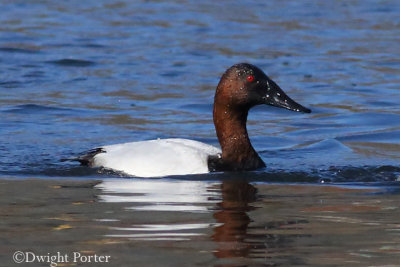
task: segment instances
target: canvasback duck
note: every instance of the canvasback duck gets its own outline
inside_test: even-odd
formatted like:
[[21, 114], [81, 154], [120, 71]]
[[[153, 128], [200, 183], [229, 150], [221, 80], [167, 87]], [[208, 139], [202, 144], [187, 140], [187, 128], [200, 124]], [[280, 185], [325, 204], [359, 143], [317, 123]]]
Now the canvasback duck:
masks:
[[223, 74], [217, 87], [214, 100], [213, 115], [214, 124], [221, 149], [197, 141], [185, 139], [161, 139], [110, 145], [94, 149], [77, 159], [81, 164], [93, 167], [100, 167], [139, 177], [160, 177], [174, 175], [196, 174], [220, 171], [244, 171], [262, 168], [266, 166], [251, 144], [246, 127], [246, 123], [249, 109], [257, 105], [266, 104], [298, 112], [308, 113], [312, 111], [297, 103], [285, 94], [282, 89], [261, 70], [252, 64], [241, 63], [232, 66]]

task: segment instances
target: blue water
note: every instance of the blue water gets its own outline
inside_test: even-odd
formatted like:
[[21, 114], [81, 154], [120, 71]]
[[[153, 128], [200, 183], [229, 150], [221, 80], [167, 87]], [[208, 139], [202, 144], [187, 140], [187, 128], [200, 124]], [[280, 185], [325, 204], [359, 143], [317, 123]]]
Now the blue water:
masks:
[[[300, 114], [265, 106], [256, 108], [250, 112], [248, 127], [253, 145], [267, 164], [267, 169], [248, 173], [248, 177], [263, 181], [292, 181], [383, 182], [399, 180], [400, 138], [399, 76], [400, 6], [398, 1], [248, 1], [239, 2], [223, 1], [178, 1], [167, 3], [156, 1], [11, 1], [1, 3], [0, 30], [0, 177], [48, 176], [53, 177], [115, 177], [112, 173], [103, 173], [60, 160], [101, 145], [166, 137], [184, 137], [218, 145], [212, 122], [212, 104], [215, 87], [226, 68], [238, 62], [248, 62], [259, 66], [295, 100], [313, 110], [313, 114]], [[194, 179], [211, 179], [209, 174]]]

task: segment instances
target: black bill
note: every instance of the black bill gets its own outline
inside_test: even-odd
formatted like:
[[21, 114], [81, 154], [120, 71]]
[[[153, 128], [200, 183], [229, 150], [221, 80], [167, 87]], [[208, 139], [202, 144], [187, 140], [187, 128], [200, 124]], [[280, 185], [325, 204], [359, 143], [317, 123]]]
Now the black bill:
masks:
[[269, 79], [267, 83], [267, 93], [265, 97], [264, 96], [265, 102], [265, 104], [274, 106], [287, 109], [292, 111], [299, 112], [307, 113], [311, 113], [311, 110], [299, 104], [293, 100], [288, 96], [286, 94], [275, 82]]

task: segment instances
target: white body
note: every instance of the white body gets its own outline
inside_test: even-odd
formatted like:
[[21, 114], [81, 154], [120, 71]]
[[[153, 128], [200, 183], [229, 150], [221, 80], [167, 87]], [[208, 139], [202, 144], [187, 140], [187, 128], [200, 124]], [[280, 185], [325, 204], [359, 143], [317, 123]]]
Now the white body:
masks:
[[216, 155], [222, 151], [219, 148], [203, 143], [197, 141], [185, 139], [160, 139], [156, 140], [133, 142], [106, 146], [102, 147], [105, 153], [100, 153], [94, 156], [93, 161], [93, 167], [101, 167], [118, 171], [123, 172], [129, 175], [141, 177], [159, 177], [173, 175], [200, 174], [209, 172], [207, 159], [211, 155]]

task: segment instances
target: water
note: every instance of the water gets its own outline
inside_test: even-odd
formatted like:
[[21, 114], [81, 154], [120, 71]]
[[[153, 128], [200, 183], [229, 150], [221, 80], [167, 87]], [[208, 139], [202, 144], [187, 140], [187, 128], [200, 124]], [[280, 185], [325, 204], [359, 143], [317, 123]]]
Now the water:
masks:
[[[158, 1], [60, 1], [1, 1], [0, 26], [0, 161], [2, 226], [0, 240], [1, 264], [11, 265], [12, 250], [34, 249], [38, 252], [51, 252], [54, 247], [67, 253], [77, 250], [111, 254], [114, 265], [123, 266], [134, 262], [138, 265], [205, 266], [239, 265], [258, 266], [295, 265], [318, 266], [322, 263], [331, 266], [398, 265], [398, 209], [400, 141], [399, 75], [400, 5], [398, 1], [248, 1], [239, 2], [181, 1], [166, 3]], [[300, 114], [265, 106], [250, 111], [248, 126], [252, 143], [268, 166], [265, 170], [238, 174], [215, 174], [145, 180], [134, 178], [120, 180], [119, 174], [90, 169], [59, 160], [100, 145], [158, 138], [183, 137], [217, 145], [211, 114], [214, 90], [224, 69], [238, 62], [248, 62], [259, 66], [296, 101], [313, 110], [312, 114]], [[72, 228], [55, 228], [66, 224]]]
[[[0, 266], [13, 266], [12, 256], [15, 251], [32, 252], [36, 255], [54, 255], [58, 253], [70, 255], [71, 259], [65, 266], [75, 266], [71, 256], [77, 251], [85, 255], [97, 255], [110, 256], [110, 266], [398, 266], [400, 249], [399, 200], [399, 190], [388, 184], [384, 186], [346, 186], [291, 184], [271, 184], [251, 182], [244, 176], [232, 175], [227, 179], [216, 181], [156, 179], [109, 179], [101, 181], [87, 180], [45, 179], [1, 180], [0, 192], [2, 196], [0, 206], [2, 242], [0, 246], [2, 253]], [[32, 263], [22, 266], [37, 266]]]

